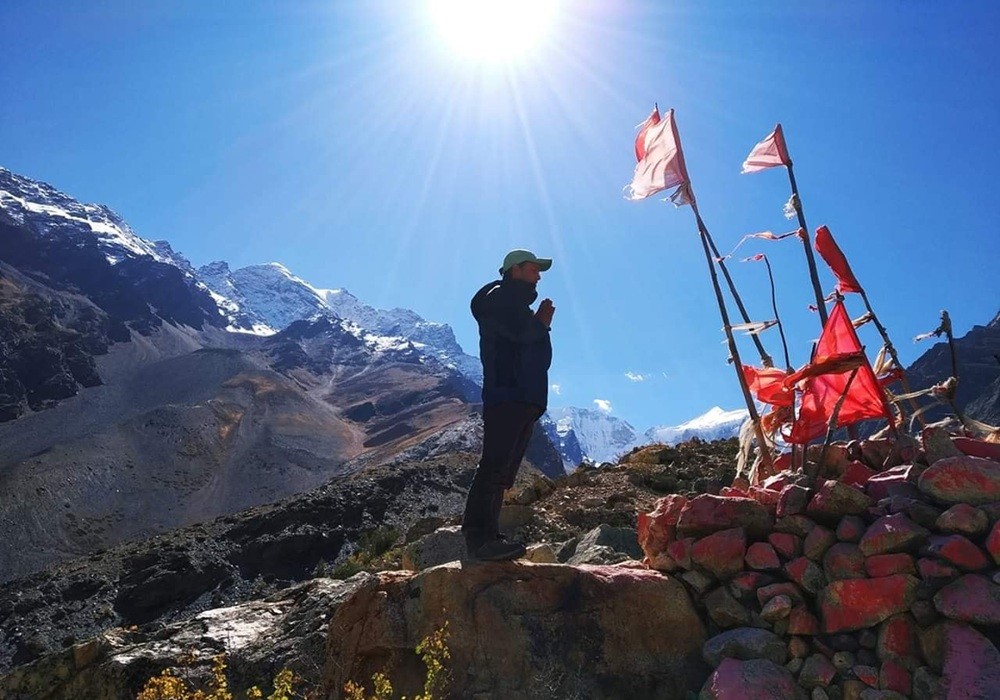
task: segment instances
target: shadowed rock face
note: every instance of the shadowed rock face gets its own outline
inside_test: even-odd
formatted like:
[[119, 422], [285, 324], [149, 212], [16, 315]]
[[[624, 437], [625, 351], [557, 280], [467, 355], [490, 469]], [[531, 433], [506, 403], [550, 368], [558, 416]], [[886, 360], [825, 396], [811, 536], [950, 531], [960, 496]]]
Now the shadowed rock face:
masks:
[[520, 563], [459, 565], [455, 562], [418, 573], [384, 573], [363, 583], [333, 614], [329, 634], [332, 643], [324, 676], [328, 698], [335, 698], [347, 680], [367, 681], [374, 672], [386, 670], [400, 693], [413, 694], [422, 690], [423, 667], [412, 651], [422, 638], [447, 622], [450, 639], [453, 697], [493, 697], [684, 698], [688, 688], [698, 687], [709, 674], [699, 655], [706, 634], [685, 589], [677, 580], [649, 571], [607, 566], [570, 566]]

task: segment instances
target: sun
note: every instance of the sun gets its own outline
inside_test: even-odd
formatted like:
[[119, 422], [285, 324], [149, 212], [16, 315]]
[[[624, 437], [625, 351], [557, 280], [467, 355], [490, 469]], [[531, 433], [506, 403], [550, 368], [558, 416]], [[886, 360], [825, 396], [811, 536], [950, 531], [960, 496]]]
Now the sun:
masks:
[[479, 62], [513, 62], [527, 55], [539, 46], [551, 29], [559, 0], [429, 0], [430, 11], [441, 37], [461, 58]]

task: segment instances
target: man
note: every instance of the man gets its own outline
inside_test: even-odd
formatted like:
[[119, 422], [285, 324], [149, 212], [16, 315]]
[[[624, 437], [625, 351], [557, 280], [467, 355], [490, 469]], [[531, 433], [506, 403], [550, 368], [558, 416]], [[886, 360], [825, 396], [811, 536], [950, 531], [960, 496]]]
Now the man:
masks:
[[535, 424], [547, 407], [548, 373], [552, 355], [549, 332], [555, 309], [550, 299], [544, 299], [534, 313], [529, 307], [537, 297], [536, 287], [542, 272], [551, 268], [552, 260], [537, 257], [530, 251], [517, 249], [507, 253], [500, 270], [503, 279], [486, 284], [472, 297], [471, 308], [480, 330], [480, 355], [483, 367], [483, 412], [484, 434], [482, 455], [468, 496], [462, 528], [470, 558], [488, 561], [514, 560], [526, 552], [522, 545], [506, 541], [499, 534], [498, 520], [504, 490], [512, 487]]

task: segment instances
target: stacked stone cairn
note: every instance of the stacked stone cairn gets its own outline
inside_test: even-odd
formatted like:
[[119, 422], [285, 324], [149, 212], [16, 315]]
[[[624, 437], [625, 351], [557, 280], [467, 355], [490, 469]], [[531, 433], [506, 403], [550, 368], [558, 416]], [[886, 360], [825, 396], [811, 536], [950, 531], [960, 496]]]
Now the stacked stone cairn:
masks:
[[700, 693], [702, 699], [812, 698], [833, 700], [915, 698], [1000, 698], [1000, 562], [1000, 445], [951, 435], [938, 428], [927, 428], [920, 438], [878, 439], [809, 447], [805, 461], [817, 477], [785, 470], [755, 486], [733, 484], [718, 495], [668, 495], [658, 500], [652, 512], [639, 515], [639, 537], [647, 566], [674, 575], [686, 584], [710, 632], [702, 655], [714, 670]]

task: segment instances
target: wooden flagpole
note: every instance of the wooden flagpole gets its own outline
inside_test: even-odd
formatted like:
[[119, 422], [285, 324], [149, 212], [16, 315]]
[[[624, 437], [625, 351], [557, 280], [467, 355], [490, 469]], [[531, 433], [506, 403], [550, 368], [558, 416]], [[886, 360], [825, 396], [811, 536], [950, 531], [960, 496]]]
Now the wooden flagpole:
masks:
[[728, 343], [730, 355], [743, 394], [758, 443], [762, 463], [769, 473], [773, 468], [772, 458], [766, 443], [758, 414], [743, 373], [742, 364], [716, 271], [715, 265], [718, 255], [713, 258], [712, 251], [715, 247], [710, 234], [701, 216], [692, 192], [690, 205], [695, 215], [703, 247], [719, 309]]
[[824, 328], [828, 319], [814, 255], [811, 247], [809, 230], [807, 226], [794, 174], [792, 161], [789, 155], [789, 160], [786, 166], [791, 188], [793, 206], [795, 210], [801, 232], [801, 237], [805, 252], [821, 324]]
[[[715, 259], [723, 273], [730, 291], [745, 323], [751, 323], [751, 320], [738, 292], [726, 265], [715, 244], [713, 239], [709, 235], [708, 240], [711, 251]], [[758, 334], [751, 334], [752, 339], [757, 349], [764, 367], [773, 367], [773, 359], [766, 351]]]

